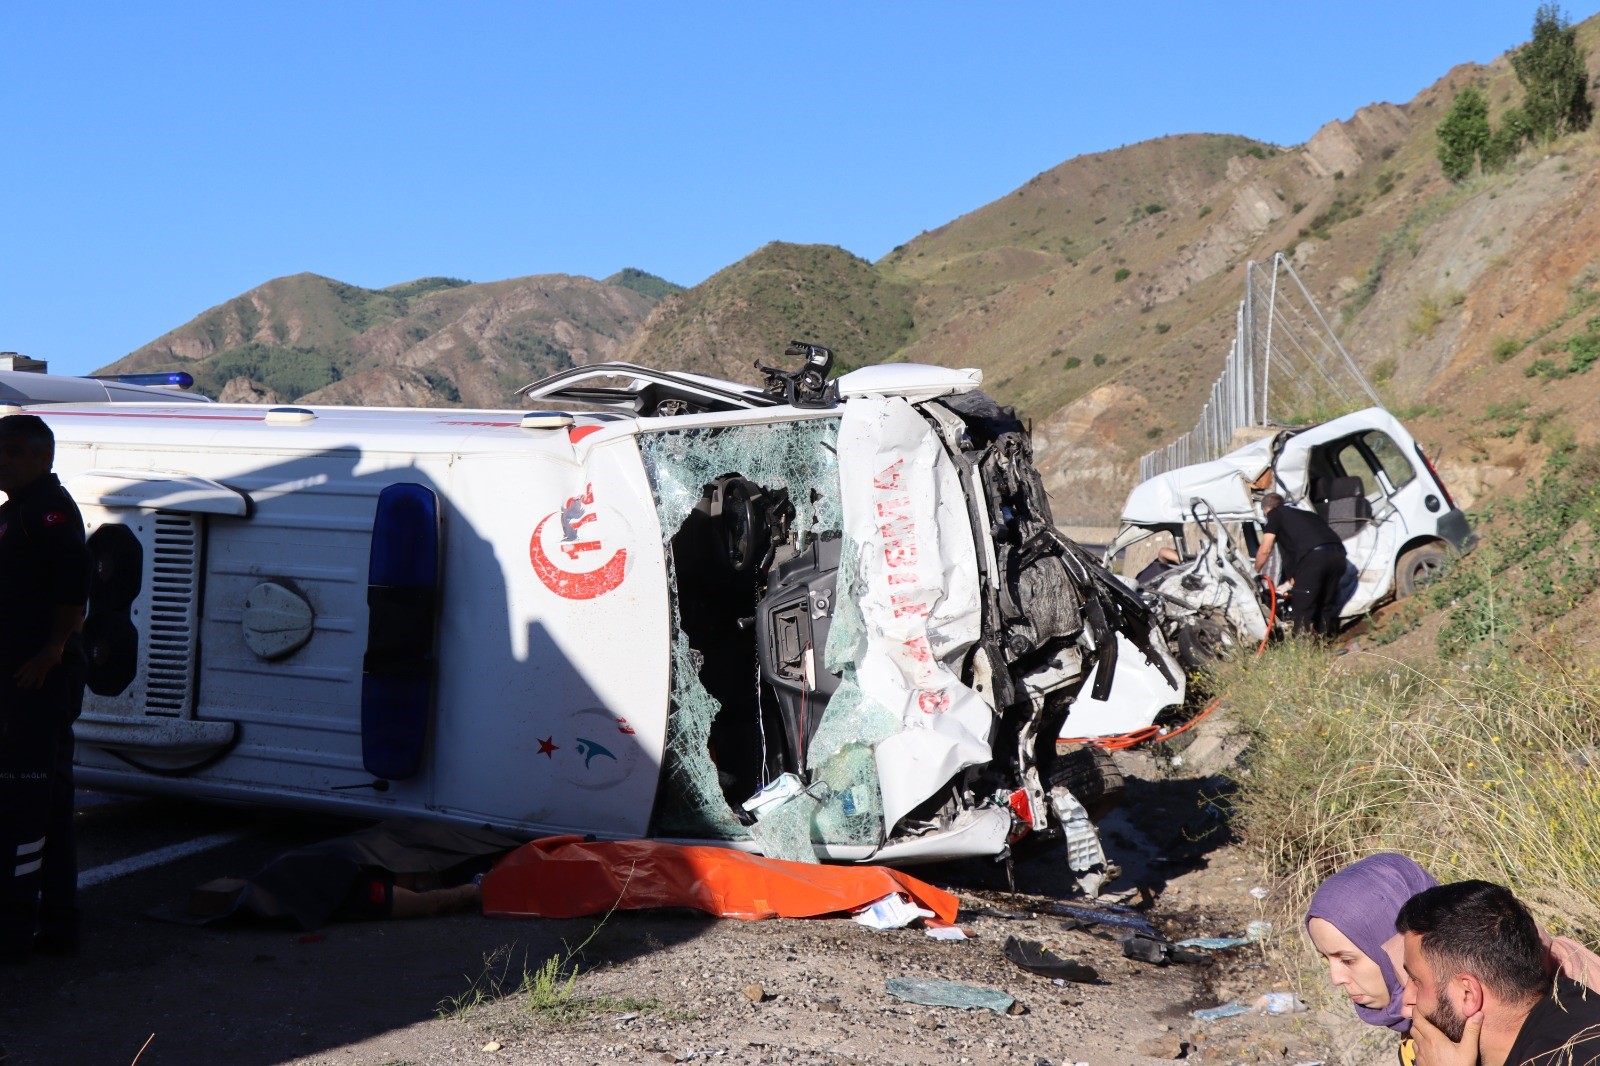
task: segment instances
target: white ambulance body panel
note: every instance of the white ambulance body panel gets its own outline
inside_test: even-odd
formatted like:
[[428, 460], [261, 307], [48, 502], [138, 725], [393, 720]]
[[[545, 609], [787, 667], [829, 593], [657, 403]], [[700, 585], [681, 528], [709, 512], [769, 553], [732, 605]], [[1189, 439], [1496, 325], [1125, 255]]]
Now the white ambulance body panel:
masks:
[[[310, 424], [268, 426], [262, 408], [215, 406], [200, 408], [40, 408], [58, 440], [56, 471], [67, 486], [104, 486], [101, 469], [157, 471], [219, 483], [250, 501], [247, 517], [101, 505], [106, 493], [79, 499], [91, 537], [105, 523], [128, 525], [144, 546], [145, 581], [134, 609], [147, 663], [152, 616], [186, 594], [172, 584], [174, 538], [196, 570], [183, 581], [194, 601], [168, 628], [188, 626], [193, 685], [175, 702], [152, 703], [147, 669], [115, 697], [88, 693], [80, 725], [82, 778], [86, 784], [226, 797], [252, 793], [304, 800], [322, 797], [374, 815], [418, 813], [548, 830], [642, 836], [650, 816], [664, 736], [669, 636], [662, 542], [633, 438], [625, 433], [593, 446], [575, 445], [566, 429], [523, 431], [518, 412], [319, 410]], [[397, 481], [428, 486], [441, 498], [444, 549], [435, 716], [423, 771], [375, 792], [361, 748], [362, 661], [368, 634], [367, 586], [377, 495]], [[291, 589], [310, 604], [312, 639], [285, 659], [266, 660], [247, 647], [242, 621], [248, 594], [264, 582]], [[570, 499], [590, 499], [584, 541], [600, 547], [566, 556], [560, 550], [561, 512]], [[577, 581], [558, 596], [545, 582]], [[616, 580], [601, 596], [584, 593]]]

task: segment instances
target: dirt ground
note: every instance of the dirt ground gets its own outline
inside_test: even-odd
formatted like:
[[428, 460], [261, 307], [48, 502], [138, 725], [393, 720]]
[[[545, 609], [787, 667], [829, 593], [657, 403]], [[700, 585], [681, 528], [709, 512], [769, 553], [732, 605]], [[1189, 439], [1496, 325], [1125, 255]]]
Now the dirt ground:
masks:
[[[1117, 1064], [1172, 1061], [1304, 1064], [1365, 1061], [1366, 1050], [1346, 1046], [1361, 1035], [1335, 1012], [1196, 1021], [1191, 1010], [1291, 988], [1254, 945], [1217, 952], [1211, 965], [1157, 966], [1124, 957], [1115, 931], [1034, 912], [1070, 895], [1066, 867], [1053, 854], [1021, 860], [1011, 892], [1002, 868], [986, 863], [915, 871], [961, 895], [966, 942], [937, 942], [916, 929], [876, 931], [848, 920], [738, 922], [685, 913], [617, 912], [604, 921], [503, 921], [468, 915], [427, 921], [339, 924], [309, 934], [262, 927], [194, 928], [152, 921], [145, 914], [191, 886], [317, 830], [275, 822], [250, 855], [194, 857], [166, 873], [89, 893], [90, 941], [82, 959], [42, 959], [0, 973], [0, 1060], [7, 1066], [65, 1063], [256, 1064], [612, 1063], [616, 1062]], [[1272, 910], [1250, 891], [1262, 886], [1207, 799], [1220, 783], [1205, 775], [1204, 740], [1178, 774], [1142, 753], [1118, 756], [1129, 778], [1129, 799], [1102, 827], [1108, 851], [1124, 871], [1107, 894], [1138, 906], [1171, 937], [1234, 935]], [[884, 982], [893, 977], [937, 978], [1004, 991], [1020, 1003], [1014, 1014], [918, 1005], [888, 996]], [[1001, 952], [1008, 935], [1035, 941], [1097, 969], [1098, 982], [1057, 984], [1017, 968]], [[550, 958], [571, 956], [581, 972], [573, 981], [540, 988], [532, 978]]]

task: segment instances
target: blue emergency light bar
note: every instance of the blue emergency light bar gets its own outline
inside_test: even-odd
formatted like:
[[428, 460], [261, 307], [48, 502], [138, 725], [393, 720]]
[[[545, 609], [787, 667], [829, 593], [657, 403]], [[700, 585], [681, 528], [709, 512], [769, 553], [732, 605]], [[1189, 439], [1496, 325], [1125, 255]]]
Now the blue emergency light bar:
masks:
[[174, 387], [186, 390], [194, 385], [193, 376], [186, 372], [165, 372], [163, 373], [139, 373], [108, 376], [113, 380], [123, 384], [152, 387]]

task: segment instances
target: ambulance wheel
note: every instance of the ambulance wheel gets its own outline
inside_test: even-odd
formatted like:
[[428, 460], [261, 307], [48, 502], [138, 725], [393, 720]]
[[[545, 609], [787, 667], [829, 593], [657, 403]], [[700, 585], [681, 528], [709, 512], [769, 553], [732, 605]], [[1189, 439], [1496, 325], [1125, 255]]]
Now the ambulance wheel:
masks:
[[1449, 552], [1440, 542], [1424, 543], [1401, 554], [1397, 563], [1396, 574], [1396, 598], [1405, 598], [1413, 595], [1435, 578], [1448, 560]]
[[1204, 671], [1226, 656], [1228, 649], [1227, 635], [1219, 623], [1210, 619], [1203, 619], [1186, 624], [1177, 631], [1177, 658], [1186, 671], [1195, 672]]
[[1125, 789], [1125, 780], [1110, 752], [1089, 744], [1080, 744], [1068, 753], [1055, 756], [1046, 777], [1046, 789], [1064, 786], [1084, 806], [1092, 822], [1098, 822], [1121, 802]]

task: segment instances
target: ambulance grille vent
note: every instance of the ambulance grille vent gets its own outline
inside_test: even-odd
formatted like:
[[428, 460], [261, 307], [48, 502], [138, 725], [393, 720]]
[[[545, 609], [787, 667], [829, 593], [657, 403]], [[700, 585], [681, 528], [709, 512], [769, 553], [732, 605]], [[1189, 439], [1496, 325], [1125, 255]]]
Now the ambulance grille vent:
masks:
[[165, 717], [183, 717], [190, 708], [195, 677], [200, 549], [198, 516], [158, 512], [155, 516], [145, 660], [147, 664], [144, 714]]

